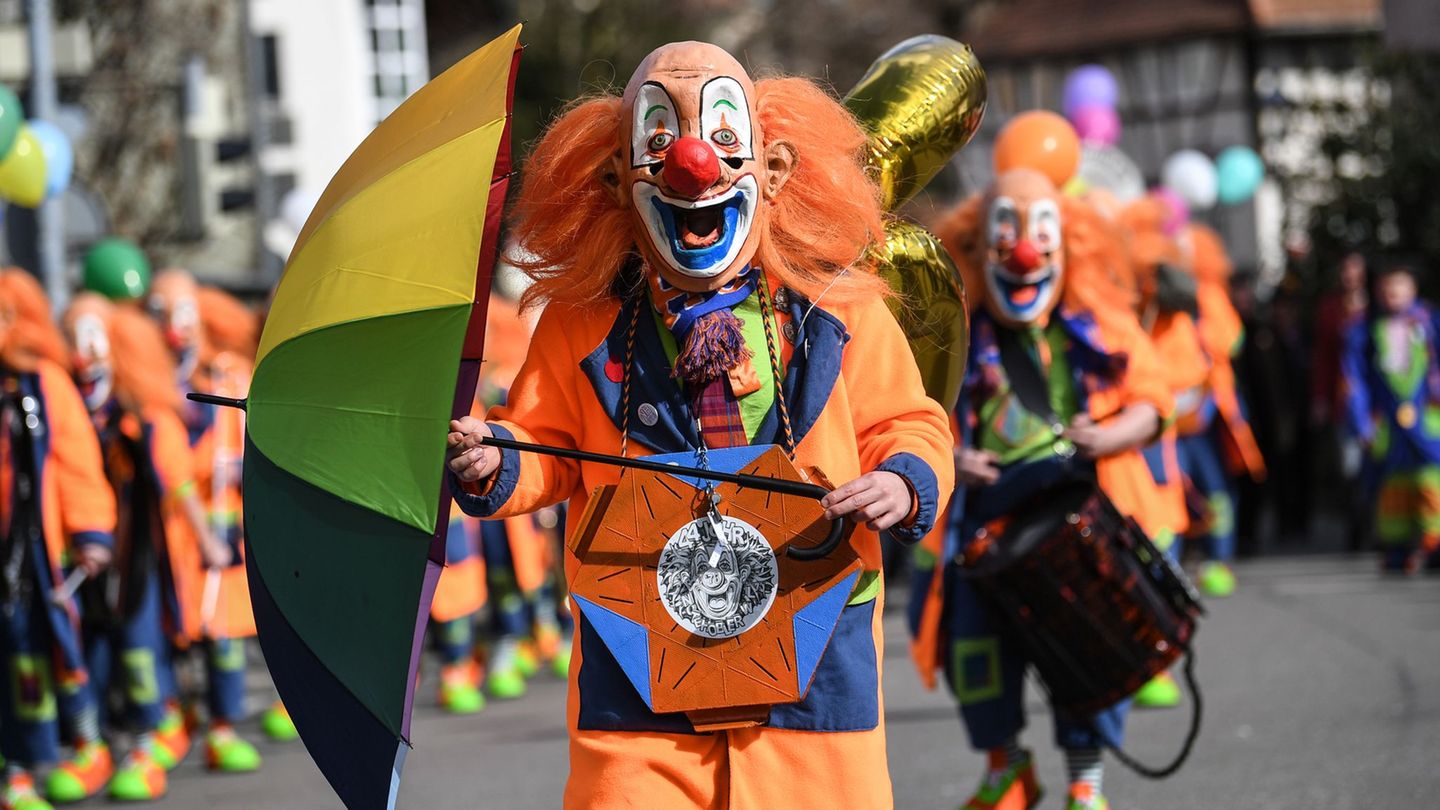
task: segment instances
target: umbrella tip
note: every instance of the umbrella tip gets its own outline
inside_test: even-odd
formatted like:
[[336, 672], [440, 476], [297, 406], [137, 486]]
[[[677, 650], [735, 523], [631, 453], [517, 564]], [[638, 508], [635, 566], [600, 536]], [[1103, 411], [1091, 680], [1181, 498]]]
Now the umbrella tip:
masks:
[[247, 409], [247, 403], [245, 399], [226, 397], [210, 394], [194, 392], [186, 394], [187, 399], [195, 402], [239, 409], [243, 411]]

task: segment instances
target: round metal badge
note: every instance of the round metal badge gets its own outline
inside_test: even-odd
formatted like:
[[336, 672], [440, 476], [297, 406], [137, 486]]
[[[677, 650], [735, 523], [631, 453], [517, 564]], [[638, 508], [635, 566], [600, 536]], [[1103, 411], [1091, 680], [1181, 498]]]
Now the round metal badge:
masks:
[[761, 621], [773, 604], [778, 590], [778, 570], [776, 556], [764, 536], [753, 525], [727, 515], [719, 518], [720, 537], [717, 543], [709, 516], [688, 522], [670, 537], [660, 556], [657, 574], [661, 602], [672, 618], [688, 631], [706, 638], [732, 638], [745, 632]]

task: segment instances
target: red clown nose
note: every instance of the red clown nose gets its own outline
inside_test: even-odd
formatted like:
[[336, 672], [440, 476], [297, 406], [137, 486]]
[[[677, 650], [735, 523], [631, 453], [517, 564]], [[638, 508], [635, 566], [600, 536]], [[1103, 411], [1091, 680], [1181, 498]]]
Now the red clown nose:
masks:
[[683, 137], [676, 141], [665, 155], [664, 178], [675, 192], [684, 197], [697, 198], [713, 185], [719, 177], [720, 172], [718, 160], [714, 152], [705, 142], [693, 137]]
[[1036, 269], [1041, 264], [1041, 255], [1030, 241], [1022, 239], [1014, 247], [1005, 263], [1007, 270], [1016, 275], [1025, 275]]

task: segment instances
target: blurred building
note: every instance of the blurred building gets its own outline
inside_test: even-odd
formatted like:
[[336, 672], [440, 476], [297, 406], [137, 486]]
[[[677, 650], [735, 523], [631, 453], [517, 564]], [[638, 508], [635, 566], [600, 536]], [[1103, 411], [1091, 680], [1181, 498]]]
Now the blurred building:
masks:
[[1258, 149], [1271, 169], [1271, 177], [1252, 203], [1205, 214], [1224, 233], [1238, 267], [1258, 269], [1266, 282], [1274, 284], [1285, 270], [1284, 243], [1305, 228], [1307, 208], [1321, 191], [1293, 181], [1315, 157], [1317, 141], [1336, 126], [1345, 126], [1343, 98], [1359, 103], [1375, 90], [1362, 67], [1382, 30], [1381, 0], [1180, 0], [1159, 4], [1143, 0], [1112, 0], [1104, 4], [1075, 0], [1011, 0], [983, 5], [971, 16], [968, 35], [990, 76], [990, 109], [983, 134], [965, 157], [965, 174], [976, 178], [989, 172], [988, 141], [1011, 114], [1036, 107], [1058, 109], [1065, 75], [1080, 64], [1096, 62], [1110, 68], [1121, 84], [1122, 150], [1136, 160], [1152, 184], [1157, 182], [1165, 157], [1182, 148], [1196, 148], [1213, 156], [1229, 145], [1242, 144]]
[[[238, 289], [260, 290], [273, 284], [308, 210], [343, 161], [380, 120], [429, 79], [423, 0], [186, 0], [182, 2], [117, 4], [100, 0], [55, 0], [57, 69], [62, 110], [59, 122], [77, 150], [75, 179], [64, 197], [69, 271], [75, 278], [83, 251], [98, 238], [115, 233], [140, 243], [156, 266], [185, 266], [208, 280]], [[27, 99], [30, 68], [24, 2], [0, 0], [0, 79]], [[1, 258], [35, 267], [33, 215], [13, 206], [8, 209]]]

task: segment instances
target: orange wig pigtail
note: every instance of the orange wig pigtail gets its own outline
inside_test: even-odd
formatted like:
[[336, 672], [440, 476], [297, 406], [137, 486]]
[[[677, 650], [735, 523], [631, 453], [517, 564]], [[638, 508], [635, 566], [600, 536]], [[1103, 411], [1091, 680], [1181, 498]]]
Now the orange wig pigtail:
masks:
[[252, 360], [256, 353], [259, 335], [259, 325], [253, 312], [235, 297], [215, 287], [202, 286], [195, 292], [203, 337], [201, 363], [210, 363], [216, 354], [227, 352]]
[[1221, 238], [1215, 230], [1207, 225], [1193, 222], [1187, 229], [1191, 245], [1193, 271], [1200, 282], [1217, 283], [1223, 285], [1227, 283], [1232, 271], [1232, 264]]
[[48, 297], [35, 277], [21, 269], [12, 267], [0, 271], [0, 298], [14, 317], [8, 345], [3, 349], [7, 356], [18, 355], [33, 363], [35, 359], [44, 359], [68, 370], [70, 361], [65, 342], [51, 315], [51, 306]]
[[125, 407], [140, 411], [161, 408], [179, 411], [183, 403], [176, 381], [176, 368], [169, 349], [159, 329], [147, 315], [134, 307], [115, 307], [108, 324], [116, 395]]
[[983, 267], [984, 263], [981, 228], [983, 195], [975, 194], [950, 209], [930, 225], [930, 229], [943, 245], [958, 269], [965, 288], [968, 307], [972, 314], [982, 306], [986, 296]]
[[1115, 308], [1133, 315], [1140, 301], [1138, 282], [1126, 251], [1125, 238], [1122, 230], [1087, 203], [1070, 198], [1063, 198], [1061, 203], [1065, 251], [1065, 300], [1073, 306], [1091, 310]]
[[[862, 154], [867, 138], [851, 114], [842, 105], [813, 82], [802, 78], [772, 78], [757, 82], [757, 116], [768, 144], [783, 140], [797, 151], [794, 170], [775, 200], [757, 249], [756, 262], [784, 284], [815, 301], [822, 293], [832, 300], [852, 300], [889, 293], [888, 287], [869, 265], [857, 266], [871, 247], [884, 242], [884, 220], [877, 187], [865, 171]], [[851, 268], [859, 272], [850, 272], [836, 282], [836, 274]]]
[[513, 235], [520, 249], [507, 259], [535, 281], [521, 297], [524, 309], [547, 302], [578, 304], [601, 301], [608, 296], [626, 258], [635, 252], [628, 213], [603, 182], [608, 174], [613, 179], [611, 158], [615, 151], [621, 99], [609, 96], [578, 101], [553, 122], [535, 147], [526, 164], [522, 186], [513, 213]]

